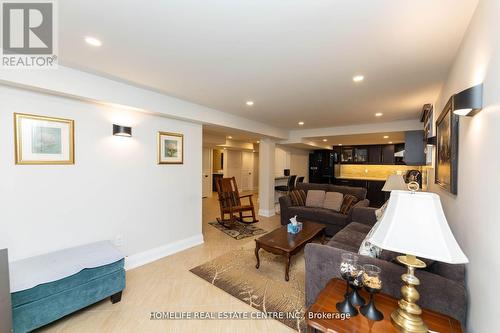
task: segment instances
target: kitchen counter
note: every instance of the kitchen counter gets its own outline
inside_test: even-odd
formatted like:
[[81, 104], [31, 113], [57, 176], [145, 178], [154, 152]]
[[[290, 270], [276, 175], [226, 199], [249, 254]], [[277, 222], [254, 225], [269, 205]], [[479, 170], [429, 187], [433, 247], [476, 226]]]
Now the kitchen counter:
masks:
[[337, 179], [346, 180], [361, 180], [378, 181], [384, 181], [385, 183], [386, 179], [385, 178], [371, 177], [336, 177]]

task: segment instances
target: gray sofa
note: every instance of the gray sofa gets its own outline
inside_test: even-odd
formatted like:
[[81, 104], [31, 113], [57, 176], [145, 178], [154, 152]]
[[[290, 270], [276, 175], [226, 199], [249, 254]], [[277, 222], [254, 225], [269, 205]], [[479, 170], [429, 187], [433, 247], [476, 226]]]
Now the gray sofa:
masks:
[[[334, 236], [326, 245], [308, 243], [305, 248], [306, 282], [306, 303], [309, 307], [330, 279], [335, 277], [340, 278], [339, 266], [341, 261], [341, 254], [345, 252], [357, 252], [366, 235], [376, 221], [375, 208], [353, 208], [352, 217], [352, 222]], [[465, 324], [467, 304], [467, 297], [465, 285], [465, 265], [452, 265], [440, 262], [433, 262], [425, 270], [416, 270], [416, 275], [422, 284], [418, 287], [421, 297], [418, 303], [421, 306], [453, 317]], [[381, 258], [373, 258], [359, 255], [360, 264], [374, 264], [382, 269], [383, 292], [397, 298], [401, 298], [400, 289], [402, 284], [400, 276], [405, 272], [405, 268], [393, 261], [397, 254], [389, 251], [382, 251]]]
[[[281, 221], [282, 226], [288, 224], [291, 217], [297, 215], [299, 220], [304, 220], [322, 223], [326, 225], [326, 231], [327, 235], [333, 236], [350, 222], [353, 209], [346, 215], [337, 212], [329, 209], [303, 206], [293, 206], [289, 195], [279, 197]], [[339, 192], [343, 194], [350, 194], [358, 198], [358, 201], [354, 207], [365, 207], [369, 206], [369, 200], [366, 199], [367, 189], [360, 187], [341, 186], [326, 184], [300, 183], [296, 185], [296, 189], [303, 189], [306, 193], [310, 190], [322, 190], [326, 192]]]

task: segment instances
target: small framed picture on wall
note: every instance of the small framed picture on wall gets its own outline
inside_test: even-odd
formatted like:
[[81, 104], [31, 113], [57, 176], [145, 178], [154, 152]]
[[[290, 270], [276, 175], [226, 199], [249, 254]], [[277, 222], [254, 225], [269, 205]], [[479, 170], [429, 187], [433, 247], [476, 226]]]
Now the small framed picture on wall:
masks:
[[183, 138], [183, 134], [163, 132], [158, 132], [158, 164], [183, 164], [183, 145], [184, 147]]
[[74, 164], [74, 120], [58, 118], [26, 114], [14, 113], [15, 159], [15, 164]]

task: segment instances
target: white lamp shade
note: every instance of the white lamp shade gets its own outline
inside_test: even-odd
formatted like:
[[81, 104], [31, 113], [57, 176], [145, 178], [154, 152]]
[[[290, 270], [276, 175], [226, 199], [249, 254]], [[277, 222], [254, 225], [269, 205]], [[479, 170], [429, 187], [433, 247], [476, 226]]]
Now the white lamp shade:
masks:
[[453, 264], [466, 263], [469, 261], [456, 241], [450, 229], [442, 208], [439, 196], [435, 193], [425, 192], [415, 192], [395, 190], [391, 192], [390, 200], [378, 227], [368, 242], [384, 249]]
[[408, 190], [407, 184], [405, 182], [402, 175], [395, 174], [391, 174], [387, 179], [382, 189], [382, 191], [386, 191], [401, 190]]

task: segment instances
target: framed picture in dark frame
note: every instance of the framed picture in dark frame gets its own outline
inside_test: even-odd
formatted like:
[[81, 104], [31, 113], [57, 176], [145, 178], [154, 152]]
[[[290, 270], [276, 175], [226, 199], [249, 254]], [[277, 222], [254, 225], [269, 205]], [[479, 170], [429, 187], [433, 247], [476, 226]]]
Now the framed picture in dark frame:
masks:
[[436, 166], [435, 171], [435, 183], [452, 194], [457, 194], [458, 168], [458, 155], [459, 133], [459, 120], [458, 116], [452, 112], [453, 108], [453, 97], [449, 100], [436, 122], [437, 138]]

